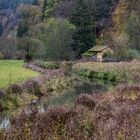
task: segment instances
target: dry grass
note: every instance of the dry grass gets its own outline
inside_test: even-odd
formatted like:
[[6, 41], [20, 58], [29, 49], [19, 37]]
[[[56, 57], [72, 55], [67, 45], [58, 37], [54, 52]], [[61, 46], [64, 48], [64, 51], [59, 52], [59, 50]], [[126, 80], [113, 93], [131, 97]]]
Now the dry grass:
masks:
[[[138, 125], [140, 120], [140, 86], [122, 86], [117, 89], [114, 93], [100, 94], [89, 95], [83, 94], [78, 98], [75, 105], [72, 110], [65, 107], [47, 109], [49, 110], [43, 114], [39, 114], [35, 112], [29, 116], [24, 114], [24, 113], [20, 115], [20, 117], [14, 119], [12, 122], [11, 128], [1, 134], [1, 139], [8, 140], [13, 140], [18, 139], [23, 140], [27, 139], [36, 140], [44, 140], [42, 139], [49, 140], [140, 140], [140, 126]], [[132, 95], [136, 96], [134, 99]]]
[[122, 62], [116, 63], [114, 62], [106, 63], [92, 62], [78, 63], [73, 66], [73, 70], [79, 74], [85, 76], [93, 78], [105, 79], [120, 82], [127, 82], [125, 81], [134, 82], [140, 82], [140, 61], [133, 61], [131, 62]]
[[104, 72], [104, 71], [106, 72], [115, 70], [114, 71], [121, 69], [126, 69], [132, 71], [136, 70], [140, 70], [140, 61], [133, 61], [131, 62], [117, 62], [119, 63], [115, 62], [104, 63], [98, 62], [92, 62], [78, 63], [73, 66], [74, 69], [87, 69], [97, 71]]

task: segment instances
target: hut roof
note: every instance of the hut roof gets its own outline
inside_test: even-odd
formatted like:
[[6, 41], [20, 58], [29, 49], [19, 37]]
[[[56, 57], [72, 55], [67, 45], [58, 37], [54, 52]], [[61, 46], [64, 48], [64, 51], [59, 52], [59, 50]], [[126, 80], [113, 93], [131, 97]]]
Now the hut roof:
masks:
[[100, 52], [107, 48], [109, 46], [105, 45], [107, 46], [102, 46], [96, 45], [98, 46], [95, 46], [89, 50], [87, 51], [90, 52]]

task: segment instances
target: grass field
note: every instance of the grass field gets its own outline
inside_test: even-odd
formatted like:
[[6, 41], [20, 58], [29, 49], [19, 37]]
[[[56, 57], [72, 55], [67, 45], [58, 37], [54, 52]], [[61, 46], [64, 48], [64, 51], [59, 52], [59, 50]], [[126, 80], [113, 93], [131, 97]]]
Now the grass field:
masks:
[[9, 84], [22, 82], [30, 78], [35, 77], [39, 75], [39, 73], [23, 68], [24, 61], [23, 63], [23, 61], [11, 60], [0, 60], [0, 88], [4, 88], [8, 86]]

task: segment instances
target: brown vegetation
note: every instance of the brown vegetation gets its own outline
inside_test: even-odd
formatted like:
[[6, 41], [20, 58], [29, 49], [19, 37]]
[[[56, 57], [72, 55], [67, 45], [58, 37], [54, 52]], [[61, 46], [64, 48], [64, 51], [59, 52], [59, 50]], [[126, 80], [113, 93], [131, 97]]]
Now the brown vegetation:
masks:
[[12, 122], [11, 127], [1, 134], [1, 139], [9, 139], [7, 140], [18, 139], [22, 140], [29, 139], [37, 140], [39, 139], [44, 140], [42, 139], [49, 140], [51, 139], [56, 140], [104, 140], [111, 140], [109, 139], [116, 140], [122, 140], [126, 139], [131, 140], [138, 140], [140, 137], [140, 130], [139, 123], [140, 119], [139, 115], [140, 103], [140, 86], [124, 86], [120, 87], [112, 93], [102, 94], [94, 94], [92, 95], [82, 94], [77, 100], [74, 107], [71, 110], [65, 107], [55, 108], [51, 108], [46, 112], [42, 114], [35, 112], [29, 115], [25, 115], [24, 112], [19, 116], [21, 117], [15, 118]]

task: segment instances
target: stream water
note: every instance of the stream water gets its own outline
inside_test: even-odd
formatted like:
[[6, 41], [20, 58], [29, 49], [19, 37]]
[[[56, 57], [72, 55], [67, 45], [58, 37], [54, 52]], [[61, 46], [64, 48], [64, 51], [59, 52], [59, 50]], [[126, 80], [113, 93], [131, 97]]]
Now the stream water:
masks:
[[106, 81], [99, 80], [95, 79], [96, 80], [84, 79], [77, 79], [76, 83], [73, 87], [69, 89], [65, 89], [61, 92], [54, 92], [50, 93], [50, 95], [46, 97], [42, 97], [41, 99], [37, 101], [35, 100], [29, 105], [23, 108], [20, 108], [16, 110], [12, 111], [4, 112], [1, 114], [0, 115], [0, 129], [6, 129], [10, 127], [10, 119], [14, 116], [18, 116], [23, 110], [28, 114], [32, 113], [33, 110], [35, 110], [39, 113], [41, 113], [45, 112], [48, 108], [49, 107], [58, 107], [63, 105], [71, 107], [74, 105], [76, 99], [79, 95], [83, 93], [88, 94], [94, 94], [102, 92], [105, 92], [113, 90], [116, 85], [117, 84]]

